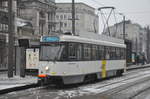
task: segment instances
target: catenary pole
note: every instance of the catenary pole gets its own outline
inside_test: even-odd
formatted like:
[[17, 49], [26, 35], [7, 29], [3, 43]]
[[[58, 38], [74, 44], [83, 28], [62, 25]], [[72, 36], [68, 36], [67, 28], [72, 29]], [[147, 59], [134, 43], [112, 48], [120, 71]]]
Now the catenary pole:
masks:
[[147, 28], [147, 62], [150, 63], [150, 55], [149, 57], [150, 54], [150, 50], [149, 52], [150, 46], [150, 30], [148, 25]]
[[76, 1], [72, 0], [72, 32], [74, 36], [75, 34], [75, 2]]
[[8, 31], [9, 35], [8, 48], [8, 75], [9, 79], [11, 77], [13, 77], [13, 49], [14, 45], [13, 47], [14, 42], [13, 33], [13, 17], [14, 19], [13, 14], [12, 6], [13, 0], [8, 0]]
[[126, 37], [125, 30], [125, 15], [123, 15], [123, 37], [124, 41], [126, 38], [125, 35]]

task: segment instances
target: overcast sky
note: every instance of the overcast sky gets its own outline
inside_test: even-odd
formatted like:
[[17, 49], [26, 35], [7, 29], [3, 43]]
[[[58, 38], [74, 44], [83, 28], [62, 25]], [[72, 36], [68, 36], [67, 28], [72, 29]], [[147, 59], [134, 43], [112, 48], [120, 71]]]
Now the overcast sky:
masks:
[[[150, 0], [75, 0], [75, 2], [83, 2], [95, 8], [101, 7], [104, 6], [114, 6], [116, 9], [116, 13], [119, 13], [117, 12], [123, 13], [124, 13], [124, 14], [126, 17], [126, 19], [130, 19], [133, 23], [137, 23], [143, 26], [143, 27], [149, 25], [150, 25]], [[73, 0], [56, 0], [56, 2], [70, 2]], [[122, 17], [117, 14], [116, 14], [117, 20], [118, 23], [121, 19], [122, 21]], [[112, 23], [114, 22], [110, 22], [110, 24]], [[113, 19], [112, 17], [111, 19]]]

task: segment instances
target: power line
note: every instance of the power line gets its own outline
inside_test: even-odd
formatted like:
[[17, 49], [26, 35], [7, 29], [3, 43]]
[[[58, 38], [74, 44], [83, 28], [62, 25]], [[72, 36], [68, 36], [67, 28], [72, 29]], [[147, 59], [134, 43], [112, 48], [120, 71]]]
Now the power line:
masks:
[[90, 0], [93, 1], [97, 4], [97, 3], [102, 6], [106, 6], [105, 5], [95, 0]]
[[[105, 6], [105, 5], [95, 0], [88, 0], [89, 1], [90, 1], [96, 4], [101, 6]], [[87, 0], [83, 0], [81, 1], [86, 2], [87, 2]], [[97, 7], [96, 6], [96, 8], [97, 8]]]

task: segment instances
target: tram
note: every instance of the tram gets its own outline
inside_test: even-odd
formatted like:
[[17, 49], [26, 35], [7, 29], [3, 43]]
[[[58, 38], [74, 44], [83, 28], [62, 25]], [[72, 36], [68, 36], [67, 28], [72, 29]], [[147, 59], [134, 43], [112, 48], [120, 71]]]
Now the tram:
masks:
[[51, 83], [60, 84], [65, 84], [65, 85], [69, 84], [73, 84], [87, 82], [92, 81], [97, 79], [101, 79], [117, 75], [122, 75], [126, 66], [125, 52], [126, 46], [125, 44], [119, 43], [107, 42], [109, 41], [91, 39], [77, 36], [67, 35], [61, 35], [57, 36], [45, 36], [41, 37], [40, 48], [39, 63], [38, 67], [39, 71], [38, 79], [39, 77], [39, 82], [47, 83], [47, 82]]

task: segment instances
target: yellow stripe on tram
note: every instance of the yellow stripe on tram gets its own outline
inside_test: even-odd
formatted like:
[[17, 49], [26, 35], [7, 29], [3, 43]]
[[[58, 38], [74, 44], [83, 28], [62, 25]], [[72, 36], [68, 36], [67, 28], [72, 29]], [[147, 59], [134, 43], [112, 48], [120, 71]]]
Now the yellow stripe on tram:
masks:
[[106, 60], [102, 60], [102, 67], [101, 65], [102, 70], [101, 74], [102, 78], [106, 78]]

